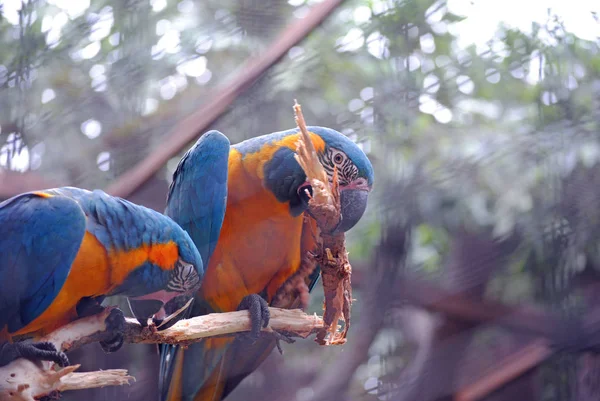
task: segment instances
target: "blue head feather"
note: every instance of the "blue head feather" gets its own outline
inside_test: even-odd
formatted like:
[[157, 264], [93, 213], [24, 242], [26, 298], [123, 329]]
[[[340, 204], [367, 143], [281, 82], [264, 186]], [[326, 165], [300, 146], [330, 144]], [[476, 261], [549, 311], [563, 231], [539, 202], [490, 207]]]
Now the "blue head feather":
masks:
[[[373, 185], [374, 177], [374, 172], [371, 163], [366, 155], [359, 146], [343, 134], [335, 130], [329, 128], [317, 126], [307, 126], [308, 131], [320, 136], [328, 147], [337, 149], [345, 153], [352, 161], [358, 169], [359, 175], [367, 180], [369, 186]], [[236, 149], [244, 156], [250, 154], [258, 152], [267, 144], [271, 144], [291, 135], [295, 134], [299, 132], [298, 128], [277, 132], [248, 139], [233, 146]], [[290, 158], [291, 163], [296, 161]]]
[[329, 128], [316, 126], [307, 127], [308, 131], [313, 133], [321, 137], [327, 146], [337, 149], [345, 153], [358, 169], [359, 175], [367, 180], [369, 186], [373, 186], [374, 176], [374, 172], [371, 163], [366, 155], [360, 147], [346, 136], [339, 132]]

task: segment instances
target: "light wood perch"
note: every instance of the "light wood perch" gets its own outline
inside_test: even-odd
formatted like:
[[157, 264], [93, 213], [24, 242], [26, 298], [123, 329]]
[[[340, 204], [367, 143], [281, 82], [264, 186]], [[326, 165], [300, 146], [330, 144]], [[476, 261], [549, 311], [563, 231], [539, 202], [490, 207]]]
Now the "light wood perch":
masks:
[[[56, 371], [50, 362], [36, 363], [22, 358], [0, 368], [0, 401], [32, 401], [53, 392], [128, 384], [135, 379], [122, 369], [117, 369], [82, 373], [74, 372], [80, 365], [73, 365]], [[125, 342], [134, 343], [163, 343], [188, 345], [208, 337], [222, 336], [250, 330], [250, 319], [247, 311], [211, 314], [180, 321], [171, 327], [159, 332], [153, 327], [142, 328], [135, 319], [126, 318]], [[57, 330], [41, 340], [50, 341], [58, 348], [66, 351], [107, 338], [105, 320], [111, 310], [107, 309], [103, 313], [76, 321]], [[270, 308], [271, 317], [269, 327], [262, 330], [266, 332], [275, 331], [282, 332], [289, 336], [306, 337], [323, 327], [323, 320], [315, 315], [308, 315], [298, 309], [290, 310]]]

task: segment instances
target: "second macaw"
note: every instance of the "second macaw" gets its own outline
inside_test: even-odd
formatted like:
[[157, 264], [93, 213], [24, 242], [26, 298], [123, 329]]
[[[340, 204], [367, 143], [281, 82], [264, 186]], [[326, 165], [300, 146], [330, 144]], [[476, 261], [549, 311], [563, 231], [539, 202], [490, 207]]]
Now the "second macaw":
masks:
[[[49, 360], [64, 366], [68, 364], [68, 358], [49, 343], [16, 341], [28, 337], [37, 338], [77, 318], [102, 311], [101, 303], [106, 296], [118, 295], [127, 296], [135, 316], [145, 325], [151, 316], [158, 324], [182, 308], [199, 288], [204, 272], [201, 256], [189, 235], [171, 219], [157, 212], [96, 190], [92, 192], [72, 187], [59, 188], [22, 194], [0, 203], [0, 367], [20, 357], [36, 360]], [[124, 314], [116, 308], [106, 321], [115, 333], [114, 339], [101, 343], [106, 352], [116, 351], [123, 343]]]
[[[192, 401], [221, 400], [261, 363], [275, 345], [274, 339], [257, 338], [261, 325], [266, 326], [269, 316], [267, 307], [282, 284], [300, 268], [302, 254], [314, 249], [316, 229], [314, 220], [305, 216], [308, 201], [305, 189], [308, 185], [305, 174], [294, 157], [299, 134], [295, 129], [253, 138], [230, 147], [229, 142], [222, 134], [212, 131], [204, 135], [182, 160], [174, 176], [167, 202], [166, 213], [190, 233], [208, 264], [206, 274], [192, 310], [193, 315], [249, 309], [253, 321], [252, 336], [254, 344], [228, 338], [208, 339], [185, 350], [172, 346], [162, 346], [159, 384], [160, 401]], [[320, 127], [308, 127], [313, 144], [330, 179], [335, 168], [339, 174], [343, 220], [337, 230], [347, 231], [357, 223], [364, 213], [374, 177], [372, 166], [364, 152], [346, 136], [332, 129]], [[194, 221], [202, 221], [210, 215], [208, 210], [202, 207], [206, 197], [196, 195], [201, 189], [227, 197], [225, 216], [219, 233], [215, 231], [210, 238], [194, 236]], [[311, 289], [320, 274], [317, 270], [308, 280], [307, 285]], [[215, 171], [218, 176], [207, 189], [206, 182]]]

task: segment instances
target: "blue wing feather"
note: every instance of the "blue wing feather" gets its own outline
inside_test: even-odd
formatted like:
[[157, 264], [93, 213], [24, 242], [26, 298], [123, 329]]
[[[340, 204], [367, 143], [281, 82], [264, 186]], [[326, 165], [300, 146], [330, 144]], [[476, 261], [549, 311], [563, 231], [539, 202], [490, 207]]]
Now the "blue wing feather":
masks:
[[33, 193], [26, 193], [10, 199], [0, 204], [0, 270], [0, 330], [7, 325], [9, 332], [14, 332], [26, 326], [44, 311], [52, 302], [62, 287], [70, 270], [71, 265], [77, 254], [85, 233], [86, 219], [82, 210], [74, 199], [57, 196], [45, 198]]
[[[225, 214], [227, 191], [228, 163], [230, 146], [230, 142], [224, 135], [217, 131], [210, 131], [203, 135], [197, 142], [184, 156], [177, 167], [168, 193], [165, 213], [188, 232], [200, 253], [205, 267], [207, 266], [210, 258], [217, 244]], [[165, 399], [168, 390], [174, 364], [179, 348], [174, 346], [166, 345], [160, 345], [160, 351], [161, 357], [159, 383], [161, 399]], [[186, 352], [184, 360], [184, 371], [191, 369], [195, 371], [210, 368], [203, 366], [186, 366], [192, 364], [201, 364], [207, 359], [196, 353], [204, 351], [202, 346], [191, 346]], [[200, 388], [201, 383], [183, 381], [184, 387]], [[198, 311], [197, 305], [193, 310]], [[189, 392], [184, 389], [184, 393]]]
[[217, 244], [225, 213], [227, 192], [228, 162], [230, 143], [226, 136], [217, 131], [210, 131], [202, 136], [192, 148], [182, 158], [174, 174], [173, 182], [170, 186], [165, 213], [187, 231], [201, 254], [205, 267]]

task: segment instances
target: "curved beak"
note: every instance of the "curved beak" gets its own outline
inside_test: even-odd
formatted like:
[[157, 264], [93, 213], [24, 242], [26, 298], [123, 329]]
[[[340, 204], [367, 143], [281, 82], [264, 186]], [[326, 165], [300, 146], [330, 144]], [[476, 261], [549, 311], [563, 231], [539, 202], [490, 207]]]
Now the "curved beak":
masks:
[[194, 300], [193, 294], [176, 296], [166, 302], [158, 299], [143, 299], [129, 298], [128, 301], [132, 313], [142, 326], [146, 326], [151, 318], [152, 322], [158, 330], [163, 330], [170, 327], [183, 318], [187, 318], [189, 309]]
[[356, 225], [363, 215], [366, 210], [369, 192], [369, 188], [365, 187], [340, 187], [340, 200], [341, 204], [342, 220], [335, 232], [346, 232]]
[[133, 314], [143, 327], [148, 324], [148, 319], [152, 318], [153, 323], [160, 331], [170, 327], [182, 318], [187, 317], [190, 306], [193, 302], [195, 292], [199, 289], [201, 282], [199, 275], [193, 265], [184, 262], [180, 260], [171, 272], [169, 281], [164, 289], [148, 294], [141, 296], [128, 298], [128, 303]]

